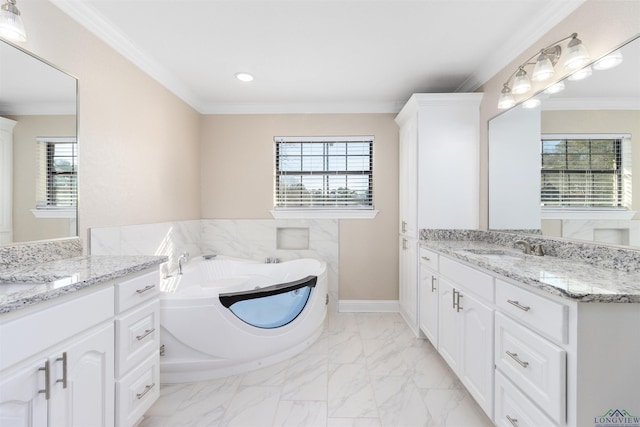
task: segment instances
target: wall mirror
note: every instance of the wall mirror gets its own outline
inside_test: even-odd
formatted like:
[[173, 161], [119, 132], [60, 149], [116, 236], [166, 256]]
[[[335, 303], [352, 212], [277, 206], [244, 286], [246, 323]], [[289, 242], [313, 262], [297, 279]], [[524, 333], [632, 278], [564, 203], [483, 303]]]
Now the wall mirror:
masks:
[[77, 125], [77, 79], [16, 46], [0, 40], [0, 245], [24, 242], [77, 236], [77, 162], [78, 158]]
[[636, 38], [611, 52], [622, 56], [622, 63], [610, 69], [598, 69], [597, 59], [584, 68], [588, 77], [581, 80], [567, 78], [561, 81], [565, 90], [552, 94], [540, 92], [489, 121], [489, 229], [541, 233], [547, 236], [640, 248], [640, 38]]

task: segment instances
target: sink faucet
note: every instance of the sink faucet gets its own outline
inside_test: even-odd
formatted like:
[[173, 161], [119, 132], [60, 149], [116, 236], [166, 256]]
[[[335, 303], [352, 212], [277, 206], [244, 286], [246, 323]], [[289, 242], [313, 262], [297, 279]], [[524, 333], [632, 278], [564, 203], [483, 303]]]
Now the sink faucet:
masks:
[[520, 244], [524, 246], [523, 251], [526, 254], [532, 254], [532, 247], [530, 243], [524, 240], [517, 240], [516, 239], [515, 244]]
[[189, 253], [188, 252], [184, 252], [179, 256], [178, 261], [178, 274], [181, 275], [182, 275], [182, 263], [188, 261], [189, 257]]

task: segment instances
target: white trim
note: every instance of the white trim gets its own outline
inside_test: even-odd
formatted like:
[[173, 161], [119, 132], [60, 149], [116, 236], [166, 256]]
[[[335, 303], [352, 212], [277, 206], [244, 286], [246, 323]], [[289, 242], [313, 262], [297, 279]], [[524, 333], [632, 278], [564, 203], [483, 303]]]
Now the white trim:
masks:
[[633, 211], [624, 209], [596, 209], [546, 208], [541, 208], [541, 219], [546, 220], [554, 219], [565, 220], [573, 219], [590, 220], [631, 220], [636, 215], [637, 211]]
[[275, 136], [274, 139], [275, 142], [295, 142], [293, 143], [300, 142], [369, 142], [373, 143], [375, 138], [371, 135], [363, 135], [361, 136]]
[[31, 211], [36, 218], [70, 218], [68, 219], [76, 218], [77, 212], [76, 208], [71, 208], [69, 209], [31, 209]]
[[338, 300], [338, 312], [399, 312], [399, 300]]
[[271, 215], [276, 219], [372, 219], [376, 217], [379, 211], [374, 209], [276, 209], [270, 211]]
[[270, 103], [264, 102], [230, 102], [226, 103], [218, 102], [214, 102], [205, 104], [198, 110], [202, 114], [218, 114], [222, 115], [237, 114], [341, 114], [360, 113], [377, 114], [398, 113], [406, 101], [396, 101], [394, 102], [301, 102], [297, 103], [293, 102]]
[[630, 139], [632, 134], [599, 133], [588, 133], [584, 134], [576, 133], [542, 133], [540, 138], [545, 140], [554, 139]]

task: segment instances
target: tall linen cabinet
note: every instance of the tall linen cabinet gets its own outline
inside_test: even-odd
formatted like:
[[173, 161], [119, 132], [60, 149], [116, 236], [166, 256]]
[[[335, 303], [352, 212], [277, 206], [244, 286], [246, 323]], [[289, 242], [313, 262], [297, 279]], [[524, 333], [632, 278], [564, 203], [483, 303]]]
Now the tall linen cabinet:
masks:
[[419, 336], [418, 288], [419, 280], [418, 243], [421, 229], [477, 229], [479, 224], [479, 109], [482, 93], [456, 93], [446, 94], [434, 93], [430, 94], [413, 94], [394, 120], [399, 125], [399, 173], [399, 302], [401, 314], [415, 334]]

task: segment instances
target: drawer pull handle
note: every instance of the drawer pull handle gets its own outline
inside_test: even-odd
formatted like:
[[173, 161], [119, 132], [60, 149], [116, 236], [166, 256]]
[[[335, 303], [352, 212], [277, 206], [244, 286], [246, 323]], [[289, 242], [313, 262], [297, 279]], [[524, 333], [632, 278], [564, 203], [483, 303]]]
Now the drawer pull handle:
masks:
[[430, 258], [425, 256], [423, 256], [422, 259], [428, 262], [430, 261]]
[[145, 389], [143, 392], [136, 394], [137, 399], [142, 399], [155, 385], [155, 383], [153, 383], [149, 385], [146, 385]]
[[58, 379], [57, 378], [56, 383], [61, 383], [63, 384], [63, 388], [66, 389], [67, 387], [67, 352], [63, 352], [62, 357], [56, 358], [56, 361], [61, 361], [62, 363], [63, 376], [62, 379]]
[[506, 415], [507, 420], [513, 425], [511, 426], [518, 427], [518, 420], [515, 418], [513, 418], [508, 415]]
[[154, 286], [156, 285], [149, 285], [141, 289], [136, 290], [136, 293], [141, 294], [150, 290], [156, 287]]
[[437, 279], [435, 276], [432, 276], [431, 279], [431, 290], [432, 292], [436, 292], [437, 290], [435, 286], [435, 283]]
[[48, 400], [50, 399], [50, 364], [48, 359], [45, 363], [44, 367], [40, 367], [38, 370], [40, 371], [44, 371], [45, 375], [45, 388], [42, 390], [38, 390], [38, 393], [45, 394], [45, 399]]
[[153, 329], [144, 330], [146, 331], [141, 335], [136, 336], [136, 339], [139, 341], [143, 340], [145, 338], [151, 334], [155, 331], [155, 328], [151, 328]]
[[523, 361], [519, 358], [517, 353], [512, 353], [508, 351], [506, 351], [506, 354], [509, 356], [524, 368], [528, 367], [529, 363], [530, 362]]
[[530, 307], [521, 305], [519, 302], [520, 301], [507, 300], [507, 302], [524, 311], [526, 311], [525, 312], [530, 310]]

